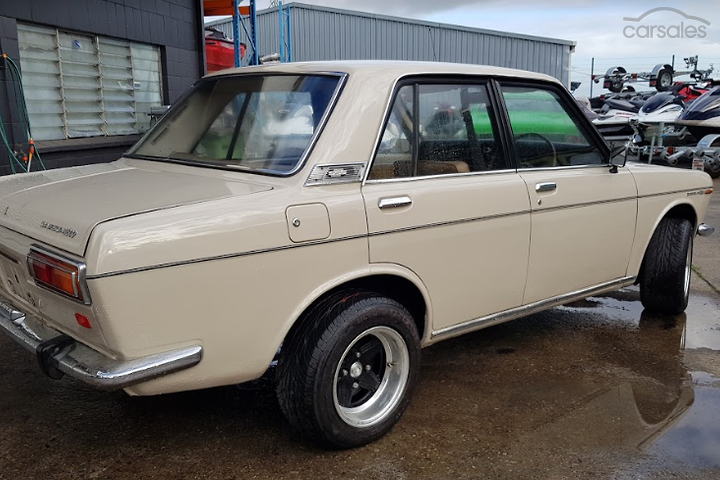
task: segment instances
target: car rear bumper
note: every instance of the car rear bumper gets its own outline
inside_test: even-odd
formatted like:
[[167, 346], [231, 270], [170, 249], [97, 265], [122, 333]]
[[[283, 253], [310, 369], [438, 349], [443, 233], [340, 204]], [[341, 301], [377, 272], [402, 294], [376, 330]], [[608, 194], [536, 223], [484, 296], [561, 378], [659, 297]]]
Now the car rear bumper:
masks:
[[37, 355], [42, 371], [52, 378], [59, 378], [65, 374], [101, 389], [112, 390], [124, 388], [174, 372], [192, 367], [202, 360], [202, 347], [198, 345], [189, 346], [130, 360], [115, 360], [99, 352], [48, 326], [34, 316], [28, 315], [18, 310], [7, 300], [0, 295], [0, 329], [25, 348]]

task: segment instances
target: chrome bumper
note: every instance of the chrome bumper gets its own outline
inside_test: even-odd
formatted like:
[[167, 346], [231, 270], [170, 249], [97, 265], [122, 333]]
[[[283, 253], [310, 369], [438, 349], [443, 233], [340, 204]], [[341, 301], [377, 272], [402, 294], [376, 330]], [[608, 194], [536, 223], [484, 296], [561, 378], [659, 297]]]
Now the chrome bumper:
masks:
[[703, 223], [698, 226], [698, 229], [697, 234], [700, 236], [709, 236], [713, 234], [715, 229], [711, 226]]
[[36, 354], [43, 371], [53, 378], [59, 378], [65, 374], [101, 389], [110, 390], [125, 388], [167, 374], [191, 367], [199, 363], [202, 357], [202, 347], [197, 345], [173, 350], [125, 361], [112, 359], [97, 351], [46, 325], [33, 316], [27, 315], [13, 307], [8, 301], [0, 296], [0, 329], [28, 350]]

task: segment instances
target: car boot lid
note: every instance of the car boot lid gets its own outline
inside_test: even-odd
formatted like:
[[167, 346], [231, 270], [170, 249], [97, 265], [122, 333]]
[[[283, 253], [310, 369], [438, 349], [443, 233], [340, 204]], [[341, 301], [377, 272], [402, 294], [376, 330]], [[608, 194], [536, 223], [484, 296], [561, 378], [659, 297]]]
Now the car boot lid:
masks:
[[268, 190], [273, 187], [228, 178], [211, 169], [163, 164], [158, 162], [120, 160], [116, 162], [9, 176], [0, 179], [0, 225], [79, 256], [82, 256], [93, 228], [99, 223], [131, 215], [232, 196], [250, 194]]

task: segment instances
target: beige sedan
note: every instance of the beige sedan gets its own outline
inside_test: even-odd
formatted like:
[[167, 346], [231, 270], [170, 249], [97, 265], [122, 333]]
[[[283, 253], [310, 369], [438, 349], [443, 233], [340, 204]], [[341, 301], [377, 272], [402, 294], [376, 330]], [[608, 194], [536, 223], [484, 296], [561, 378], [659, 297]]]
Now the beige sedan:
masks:
[[267, 65], [223, 72], [201, 79], [123, 158], [113, 163], [18, 175], [0, 179], [0, 328], [37, 355], [42, 371], [56, 379], [66, 374], [105, 389], [121, 388], [132, 395], [151, 395], [246, 382], [261, 377], [275, 362], [279, 403], [292, 425], [323, 446], [346, 448], [366, 444], [384, 435], [402, 415], [418, 381], [421, 346], [638, 282], [646, 309], [668, 313], [683, 312], [688, 300], [693, 237], [713, 231], [702, 222], [713, 188], [705, 172], [628, 164], [612, 154], [563, 86], [550, 77], [521, 71], [443, 63], [335, 62]]

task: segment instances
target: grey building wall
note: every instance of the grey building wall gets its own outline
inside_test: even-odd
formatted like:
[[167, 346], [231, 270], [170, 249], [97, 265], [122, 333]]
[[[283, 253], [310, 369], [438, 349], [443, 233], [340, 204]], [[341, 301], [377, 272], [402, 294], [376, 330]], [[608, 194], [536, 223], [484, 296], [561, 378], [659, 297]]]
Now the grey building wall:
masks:
[[[290, 3], [291, 27], [293, 61], [349, 59], [373, 59], [439, 61], [478, 64], [522, 69], [548, 74], [569, 85], [572, 52], [576, 43], [572, 41], [547, 38], [414, 20], [294, 3]], [[279, 52], [279, 22], [277, 9], [269, 9], [258, 13], [258, 48], [260, 55]], [[233, 35], [231, 20], [212, 22], [213, 27], [223, 30], [230, 39]], [[242, 34], [242, 41], [248, 41]]]
[[[5, 53], [23, 68], [19, 58], [17, 22], [21, 22], [59, 28], [65, 30], [140, 42], [160, 46], [164, 103], [171, 103], [204, 73], [204, 48], [201, 0], [1, 0], [0, 5], [0, 53]], [[48, 168], [112, 161], [118, 158], [137, 140], [137, 136], [114, 136], [39, 142], [37, 146], [44, 162]], [[2, 60], [0, 58], [0, 113], [11, 143], [20, 138], [16, 99]], [[0, 175], [10, 173], [9, 160], [5, 147], [0, 144]]]

